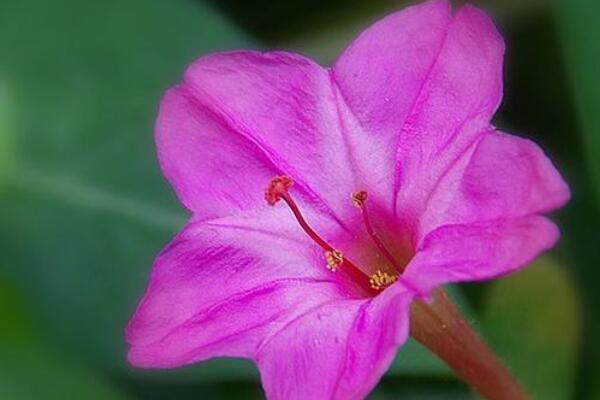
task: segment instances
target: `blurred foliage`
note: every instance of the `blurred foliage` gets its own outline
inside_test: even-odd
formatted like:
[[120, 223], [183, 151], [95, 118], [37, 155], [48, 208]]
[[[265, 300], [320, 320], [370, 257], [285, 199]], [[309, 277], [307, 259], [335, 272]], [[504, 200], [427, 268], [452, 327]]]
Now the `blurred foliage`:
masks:
[[503, 280], [495, 282], [487, 295], [482, 320], [483, 332], [490, 345], [503, 355], [508, 365], [537, 399], [556, 400], [569, 398], [574, 388], [581, 324], [581, 317], [577, 289], [564, 267], [546, 257], [534, 263], [531, 267]]
[[248, 45], [244, 38], [215, 14], [188, 2], [130, 1], [81, 2], [76, 0], [50, 1], [4, 1], [0, 7], [0, 44], [12, 56], [3, 58], [0, 67], [0, 81], [8, 82], [16, 127], [12, 152], [13, 164], [7, 177], [9, 188], [2, 197], [0, 216], [3, 222], [1, 247], [3, 264], [7, 265], [7, 276], [28, 294], [36, 319], [49, 343], [105, 367], [123, 366], [124, 348], [122, 330], [143, 288], [153, 256], [185, 219], [182, 211], [162, 180], [155, 163], [152, 129], [157, 104], [164, 88], [178, 80], [184, 66], [198, 54], [218, 48]]
[[2, 193], [3, 186], [9, 167], [12, 163], [12, 138], [13, 140], [12, 133], [14, 130], [13, 122], [14, 124], [12, 97], [9, 91], [8, 84], [0, 81], [0, 193]]
[[600, 203], [600, 152], [600, 102], [600, 45], [597, 41], [600, 37], [600, 26], [597, 19], [600, 14], [600, 2], [593, 0], [573, 0], [569, 2], [557, 2], [557, 16], [562, 35], [562, 42], [564, 46], [565, 58], [573, 88], [572, 93], [576, 104], [587, 156], [586, 160], [590, 163], [591, 183], [595, 188], [598, 202]]
[[598, 230], [600, 226], [600, 126], [600, 75], [600, 26], [597, 19], [600, 14], [600, 2], [593, 0], [574, 0], [567, 2], [555, 1], [555, 13], [563, 47], [564, 60], [570, 77], [571, 91], [577, 111], [578, 121], [578, 130], [582, 135], [583, 160], [587, 163], [588, 174], [581, 172], [578, 178], [578, 198], [572, 219], [577, 218], [577, 230], [583, 234], [570, 243], [577, 265], [578, 278], [585, 293], [585, 310], [595, 310], [586, 315], [586, 328], [577, 396], [581, 398], [600, 398], [600, 345], [598, 341], [600, 333], [600, 297], [597, 286], [600, 279], [600, 248], [598, 244], [600, 237]]
[[[144, 288], [154, 256], [187, 219], [157, 168], [152, 133], [157, 106], [164, 89], [178, 81], [186, 65], [203, 53], [235, 47], [284, 47], [301, 51], [328, 63], [367, 23], [404, 4], [405, 0], [349, 1], [334, 0], [278, 2], [229, 0], [211, 1], [240, 25], [239, 29], [201, 0], [140, 0], [92, 2], [73, 0], [2, 0], [0, 8], [0, 98], [0, 399], [54, 398], [122, 399], [261, 398], [256, 369], [246, 360], [216, 360], [194, 367], [165, 372], [135, 371], [126, 366], [123, 328]], [[453, 293], [462, 308], [524, 381], [542, 398], [569, 398], [576, 374], [580, 398], [591, 398], [600, 356], [595, 340], [600, 334], [597, 313], [579, 313], [579, 286], [584, 310], [600, 309], [596, 285], [599, 276], [598, 209], [590, 186], [600, 183], [598, 171], [600, 85], [598, 76], [600, 32], [593, 19], [600, 11], [595, 1], [559, 2], [553, 15], [545, 0], [511, 1], [490, 0], [478, 2], [494, 11], [508, 42], [506, 97], [497, 124], [535, 138], [559, 164], [573, 188], [574, 200], [559, 218], [564, 231], [563, 244], [556, 253], [565, 265], [546, 259], [533, 269], [494, 284], [469, 287], [466, 301], [458, 290]], [[372, 395], [372, 399], [413, 398], [466, 398], [469, 391], [454, 379], [445, 366], [412, 340], [402, 349], [385, 379]], [[576, 368], [580, 316], [585, 324], [583, 363]]]
[[75, 363], [66, 362], [66, 359], [51, 355], [50, 352], [40, 347], [38, 332], [27, 316], [28, 314], [20, 296], [14, 288], [7, 284], [4, 280], [0, 280], [0, 360], [0, 399], [36, 399], [57, 400], [69, 398], [96, 400], [124, 400], [129, 398], [110, 383]]

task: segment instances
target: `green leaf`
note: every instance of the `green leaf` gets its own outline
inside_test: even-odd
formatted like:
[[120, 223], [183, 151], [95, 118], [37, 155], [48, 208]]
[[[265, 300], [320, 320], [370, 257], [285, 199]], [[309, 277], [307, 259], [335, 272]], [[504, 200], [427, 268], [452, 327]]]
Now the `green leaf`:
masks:
[[595, 187], [596, 198], [600, 204], [600, 140], [600, 89], [600, 75], [597, 70], [600, 63], [600, 26], [597, 22], [597, 17], [600, 12], [600, 2], [593, 0], [573, 0], [568, 2], [562, 1], [555, 1], [555, 7], [565, 56], [564, 58], [571, 80], [575, 102], [578, 114], [592, 180], [591, 184]]
[[32, 399], [61, 400], [67, 398], [97, 400], [123, 400], [130, 398], [103, 378], [92, 373], [78, 364], [70, 363], [63, 359], [50, 356], [42, 352], [25, 350], [18, 353], [2, 354], [2, 366], [0, 366], [0, 399]]
[[514, 373], [538, 399], [569, 399], [573, 393], [581, 326], [580, 306], [576, 288], [571, 277], [563, 266], [548, 258], [543, 258], [530, 267], [515, 275], [495, 282], [487, 295], [482, 322], [486, 338], [497, 352], [503, 356]]
[[12, 97], [7, 84], [4, 82], [0, 81], [0, 195], [2, 190], [2, 187], [12, 163], [14, 124], [13, 106]]
[[70, 363], [66, 360], [52, 355], [42, 347], [31, 322], [27, 318], [26, 308], [18, 291], [4, 280], [0, 278], [0, 360], [0, 399], [41, 399], [56, 400], [70, 398], [97, 400], [125, 400], [126, 396], [103, 379], [79, 365]]
[[425, 376], [432, 377], [452, 377], [452, 372], [442, 361], [413, 339], [409, 338], [405, 345], [401, 348], [386, 375], [391, 377], [394, 376], [410, 376], [421, 377]]
[[[83, 362], [107, 368], [125, 368], [125, 348], [123, 329], [146, 285], [153, 258], [186, 220], [185, 213], [164, 181], [157, 166], [152, 132], [158, 104], [165, 89], [179, 81], [186, 66], [201, 54], [219, 49], [248, 46], [248, 39], [205, 5], [185, 0], [111, 0], [96, 2], [73, 0], [5, 0], [0, 3], [0, 46], [4, 54], [0, 62], [0, 163], [10, 156], [11, 165], [0, 193], [0, 271], [23, 288], [32, 307], [32, 318], [45, 340]], [[10, 150], [7, 154], [8, 125], [12, 133]]]
[[0, 351], [3, 351], [10, 347], [17, 345], [21, 347], [32, 344], [34, 340], [33, 330], [30, 322], [26, 316], [26, 312], [23, 305], [17, 290], [0, 277]]

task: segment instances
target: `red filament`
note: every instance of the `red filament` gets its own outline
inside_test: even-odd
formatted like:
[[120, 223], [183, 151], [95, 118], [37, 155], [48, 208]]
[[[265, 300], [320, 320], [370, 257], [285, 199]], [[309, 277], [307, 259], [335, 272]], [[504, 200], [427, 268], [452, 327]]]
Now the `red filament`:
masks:
[[[278, 176], [273, 178], [268, 187], [265, 194], [265, 198], [268, 204], [275, 205], [279, 200], [283, 200], [291, 210], [300, 225], [306, 234], [326, 252], [339, 252], [332, 246], [328, 242], [315, 232], [305, 219], [296, 203], [288, 192], [293, 184], [293, 180], [287, 176]], [[359, 268], [350, 260], [344, 256], [341, 260], [339, 268], [350, 276], [350, 278], [369, 294], [374, 295], [379, 291], [372, 287], [369, 281], [370, 277]]]
[[352, 198], [356, 206], [360, 209], [367, 232], [381, 253], [390, 263], [394, 268], [396, 272], [400, 274], [404, 271], [404, 267], [397, 262], [391, 253], [387, 248], [373, 227], [367, 205], [367, 200], [368, 196], [366, 191], [363, 190], [352, 193]]

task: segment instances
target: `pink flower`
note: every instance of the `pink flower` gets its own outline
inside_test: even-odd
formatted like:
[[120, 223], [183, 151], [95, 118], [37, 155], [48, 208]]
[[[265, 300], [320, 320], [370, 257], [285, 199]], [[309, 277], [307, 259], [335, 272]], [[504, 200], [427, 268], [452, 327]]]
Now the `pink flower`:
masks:
[[532, 142], [497, 131], [490, 121], [502, 98], [503, 41], [488, 17], [475, 7], [463, 6], [454, 16], [447, 1], [430, 1], [388, 16], [363, 32], [328, 70], [294, 53], [240, 51], [208, 55], [198, 60], [186, 71], [183, 83], [169, 90], [162, 102], [155, 133], [161, 166], [183, 204], [194, 213], [189, 223], [157, 258], [148, 289], [127, 329], [130, 363], [144, 367], [175, 367], [217, 357], [247, 357], [257, 362], [267, 396], [273, 399], [352, 399], [364, 397], [381, 378], [408, 335], [409, 306], [414, 297], [427, 297], [436, 286], [452, 282], [485, 280], [509, 273], [525, 265], [559, 239], [557, 227], [543, 215], [567, 202], [569, 190], [545, 154]]

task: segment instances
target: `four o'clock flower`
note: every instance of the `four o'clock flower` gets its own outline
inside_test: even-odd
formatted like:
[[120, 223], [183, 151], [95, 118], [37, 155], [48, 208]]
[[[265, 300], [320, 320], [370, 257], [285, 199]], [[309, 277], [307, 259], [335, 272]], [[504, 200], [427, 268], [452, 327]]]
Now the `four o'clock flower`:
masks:
[[206, 55], [189, 66], [183, 82], [169, 90], [162, 101], [156, 129], [156, 140], [161, 167], [184, 205], [193, 213], [189, 223], [157, 257], [147, 291], [128, 327], [129, 361], [136, 366], [170, 368], [218, 357], [245, 357], [256, 361], [267, 397], [274, 399], [355, 399], [364, 397], [379, 381], [409, 333], [410, 304], [416, 299], [427, 299], [438, 286], [452, 282], [486, 280], [517, 270], [556, 242], [559, 230], [543, 214], [563, 205], [569, 197], [568, 188], [544, 153], [530, 141], [501, 132], [489, 123], [502, 98], [503, 40], [486, 14], [469, 5], [453, 12], [447, 1], [430, 1], [393, 14], [372, 25], [345, 50], [331, 68], [325, 68], [300, 55], [284, 52], [239, 51]]

